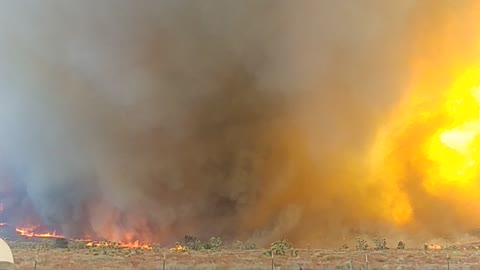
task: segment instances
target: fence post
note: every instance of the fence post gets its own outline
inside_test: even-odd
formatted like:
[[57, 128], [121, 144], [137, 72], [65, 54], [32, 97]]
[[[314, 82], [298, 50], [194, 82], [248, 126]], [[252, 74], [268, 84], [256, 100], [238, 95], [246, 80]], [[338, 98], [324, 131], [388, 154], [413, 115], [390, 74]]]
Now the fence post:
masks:
[[451, 259], [449, 254], [447, 254], [447, 270], [450, 270], [450, 259]]
[[365, 254], [365, 262], [366, 270], [368, 270], [368, 254]]

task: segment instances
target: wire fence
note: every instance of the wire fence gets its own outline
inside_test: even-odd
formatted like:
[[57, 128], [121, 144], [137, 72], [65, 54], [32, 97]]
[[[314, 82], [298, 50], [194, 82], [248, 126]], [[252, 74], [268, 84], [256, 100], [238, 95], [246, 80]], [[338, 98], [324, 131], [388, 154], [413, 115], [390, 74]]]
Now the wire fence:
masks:
[[340, 252], [334, 253], [326, 251], [312, 252], [300, 252], [299, 257], [280, 256], [268, 258], [259, 258], [256, 262], [243, 263], [239, 263], [231, 265], [225, 264], [221, 265], [213, 264], [183, 265], [168, 262], [168, 258], [164, 258], [159, 269], [164, 270], [225, 270], [229, 269], [234, 270], [411, 270], [415, 269], [430, 270], [480, 270], [480, 251], [434, 251], [426, 252], [422, 250], [408, 250], [402, 251], [392, 250], [390, 251], [360, 252]]

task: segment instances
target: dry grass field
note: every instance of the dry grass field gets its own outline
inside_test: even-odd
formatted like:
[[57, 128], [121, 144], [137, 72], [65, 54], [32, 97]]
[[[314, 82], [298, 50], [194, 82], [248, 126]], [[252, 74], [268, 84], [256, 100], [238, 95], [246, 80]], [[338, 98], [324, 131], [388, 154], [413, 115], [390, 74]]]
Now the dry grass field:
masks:
[[[18, 241], [10, 242], [18, 270], [29, 270], [33, 269], [42, 270], [64, 269], [69, 270], [102, 269], [117, 269], [121, 270], [144, 269], [193, 270], [224, 269], [241, 270], [254, 269], [263, 270], [272, 269], [272, 259], [265, 255], [263, 249], [247, 250], [241, 250], [227, 249], [219, 251], [185, 251], [181, 252], [158, 248], [151, 250], [112, 248], [52, 248], [38, 243], [34, 244]], [[372, 250], [364, 251], [345, 251], [308, 249], [300, 249], [296, 258], [289, 255], [274, 257], [274, 268], [278, 270], [339, 269], [350, 269], [350, 264], [355, 269], [448, 269], [446, 257], [450, 257], [449, 264], [449, 269], [480, 270], [480, 251], [475, 248], [462, 247], [455, 250], [431, 250], [426, 252], [422, 249], [391, 250], [377, 251]], [[166, 257], [165, 269], [163, 267], [163, 257], [165, 253]], [[368, 267], [365, 262], [366, 253], [368, 256]]]

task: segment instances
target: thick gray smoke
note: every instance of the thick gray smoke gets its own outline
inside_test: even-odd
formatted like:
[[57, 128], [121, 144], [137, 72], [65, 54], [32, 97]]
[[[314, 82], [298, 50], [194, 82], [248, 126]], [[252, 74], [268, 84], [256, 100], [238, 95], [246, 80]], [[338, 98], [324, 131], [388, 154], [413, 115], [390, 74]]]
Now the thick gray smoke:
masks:
[[100, 237], [122, 239], [127, 232], [142, 240], [171, 241], [184, 235], [246, 237], [259, 233], [267, 239], [286, 236], [301, 241], [316, 232], [336, 238], [364, 225], [359, 221], [371, 215], [361, 203], [348, 195], [365, 196], [357, 188], [361, 183], [361, 170], [350, 165], [359, 162], [379, 122], [404, 89], [413, 13], [419, 9], [412, 1], [242, 1], [121, 0], [90, 1], [31, 0], [2, 2], [0, 11], [0, 162], [6, 174], [24, 190], [45, 223], [60, 226], [67, 235], [78, 236], [88, 234]]

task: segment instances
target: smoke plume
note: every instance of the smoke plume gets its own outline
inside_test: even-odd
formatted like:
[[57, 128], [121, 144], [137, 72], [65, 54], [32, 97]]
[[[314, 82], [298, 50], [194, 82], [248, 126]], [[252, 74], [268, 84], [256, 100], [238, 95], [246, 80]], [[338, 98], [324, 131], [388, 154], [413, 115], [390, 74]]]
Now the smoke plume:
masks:
[[[396, 206], [388, 198], [390, 183], [370, 181], [371, 171], [366, 159], [381, 127], [390, 119], [389, 115], [407, 93], [416, 57], [425, 53], [425, 61], [435, 61], [435, 43], [452, 22], [462, 20], [474, 1], [267, 1], [226, 1], [140, 0], [85, 1], [29, 0], [2, 4], [0, 16], [0, 162], [4, 192], [14, 190], [17, 198], [9, 207], [19, 209], [19, 203], [31, 204], [46, 225], [60, 227], [65, 234], [74, 237], [92, 236], [116, 240], [131, 238], [147, 241], [175, 241], [187, 234], [205, 237], [218, 235], [233, 239], [257, 238], [266, 241], [286, 237], [298, 243], [327, 243], [362, 233], [397, 230], [396, 223], [385, 216]], [[417, 211], [420, 217], [437, 218], [432, 212]], [[458, 23], [456, 30], [468, 32], [466, 24]], [[413, 188], [399, 186], [408, 194], [416, 194]], [[419, 227], [428, 230], [432, 224], [425, 222]]]

